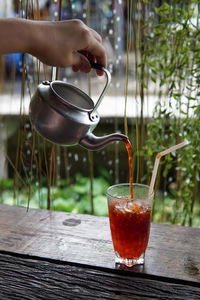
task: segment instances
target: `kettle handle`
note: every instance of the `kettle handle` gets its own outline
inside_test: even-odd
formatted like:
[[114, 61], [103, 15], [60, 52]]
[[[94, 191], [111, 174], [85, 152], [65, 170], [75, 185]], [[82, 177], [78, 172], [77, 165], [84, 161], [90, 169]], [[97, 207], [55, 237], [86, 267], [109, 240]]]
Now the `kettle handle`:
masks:
[[95, 106], [91, 113], [92, 114], [94, 114], [98, 108], [108, 88], [110, 84], [111, 80], [111, 75], [109, 71], [99, 64], [94, 62], [90, 60], [89, 61], [90, 63], [92, 68], [99, 70], [104, 71], [105, 75], [106, 73], [106, 77], [107, 79], [106, 84], [98, 100], [97, 101]]

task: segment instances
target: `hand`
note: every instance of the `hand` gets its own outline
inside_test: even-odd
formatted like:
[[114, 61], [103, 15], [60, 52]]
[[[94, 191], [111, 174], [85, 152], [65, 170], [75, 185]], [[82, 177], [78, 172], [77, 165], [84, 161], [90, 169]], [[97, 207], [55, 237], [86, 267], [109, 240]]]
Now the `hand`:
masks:
[[[35, 21], [32, 22], [34, 32], [35, 32], [29, 52], [38, 58], [44, 63], [50, 65], [64, 67], [71, 66], [76, 73], [79, 69], [80, 70], [86, 73], [90, 72], [91, 67], [87, 57], [106, 68], [107, 60], [105, 50], [102, 44], [102, 40], [99, 34], [95, 31], [87, 26], [81, 20], [70, 20], [68, 21], [55, 21], [57, 22]], [[103, 75], [102, 71], [96, 70], [98, 75]]]

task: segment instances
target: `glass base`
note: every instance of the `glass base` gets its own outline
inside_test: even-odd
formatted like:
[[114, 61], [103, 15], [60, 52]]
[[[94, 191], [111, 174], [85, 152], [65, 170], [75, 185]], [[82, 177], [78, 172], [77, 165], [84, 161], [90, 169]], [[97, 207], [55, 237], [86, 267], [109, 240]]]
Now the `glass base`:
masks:
[[127, 267], [131, 267], [138, 264], [144, 264], [144, 259], [145, 253], [144, 253], [137, 259], [125, 259], [121, 258], [117, 252], [115, 252], [115, 263], [122, 264], [126, 265]]

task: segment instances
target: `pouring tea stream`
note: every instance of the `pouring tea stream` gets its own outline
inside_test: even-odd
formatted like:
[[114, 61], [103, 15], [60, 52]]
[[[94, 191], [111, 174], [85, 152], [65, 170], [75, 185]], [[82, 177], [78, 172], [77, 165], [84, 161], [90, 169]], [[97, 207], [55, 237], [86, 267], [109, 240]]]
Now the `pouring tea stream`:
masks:
[[92, 132], [100, 121], [100, 117], [97, 110], [108, 88], [111, 81], [111, 76], [108, 70], [96, 63], [90, 61], [92, 68], [103, 71], [106, 75], [106, 84], [98, 100], [95, 105], [92, 99], [85, 93], [74, 85], [59, 80], [47, 81], [43, 81], [38, 87], [30, 102], [29, 113], [31, 122], [34, 128], [41, 136], [54, 143], [66, 146], [78, 144], [87, 149], [93, 150], [97, 150], [114, 141], [126, 141], [128, 138], [124, 135], [119, 133], [115, 133], [99, 137], [95, 136]]

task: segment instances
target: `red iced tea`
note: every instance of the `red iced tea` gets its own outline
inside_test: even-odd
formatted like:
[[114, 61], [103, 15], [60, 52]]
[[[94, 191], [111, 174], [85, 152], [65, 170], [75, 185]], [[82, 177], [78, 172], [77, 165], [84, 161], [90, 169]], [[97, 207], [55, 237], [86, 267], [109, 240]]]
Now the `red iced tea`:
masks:
[[115, 199], [109, 202], [109, 214], [111, 231], [114, 249], [119, 255], [123, 259], [137, 259], [145, 252], [148, 242], [150, 230], [151, 213], [151, 209], [150, 205], [143, 200], [136, 199], [131, 201], [132, 200], [122, 199]]
[[[118, 258], [120, 257], [124, 261], [126, 265], [131, 266], [136, 262], [139, 263], [143, 263], [143, 258], [141, 259], [141, 255], [145, 253], [148, 242], [150, 230], [151, 214], [151, 207], [147, 198], [148, 194], [148, 187], [140, 185], [133, 185], [132, 163], [131, 146], [128, 138], [124, 140], [128, 154], [129, 171], [130, 189], [130, 195], [127, 189], [127, 185], [125, 184], [113, 186], [111, 191], [107, 192], [108, 200], [109, 216], [111, 232], [114, 249], [116, 253]], [[126, 191], [124, 194], [124, 187]], [[139, 195], [137, 199], [136, 194]], [[114, 198], [116, 194], [117, 198]], [[142, 262], [139, 262], [140, 258]], [[127, 262], [128, 259], [131, 262]], [[135, 262], [132, 262], [133, 259]]]
[[132, 162], [132, 150], [130, 141], [129, 141], [127, 137], [125, 140], [124, 138], [125, 145], [126, 143], [126, 148], [128, 153], [128, 157], [129, 171], [129, 177], [130, 187], [130, 191], [131, 199], [133, 199], [133, 177]]

